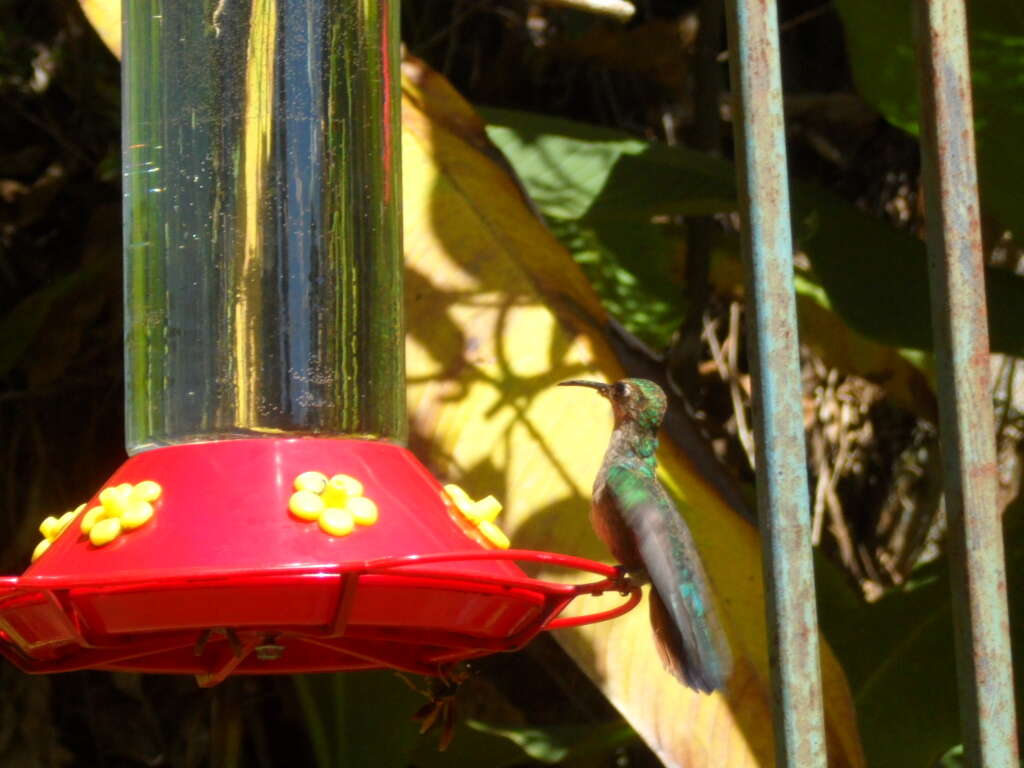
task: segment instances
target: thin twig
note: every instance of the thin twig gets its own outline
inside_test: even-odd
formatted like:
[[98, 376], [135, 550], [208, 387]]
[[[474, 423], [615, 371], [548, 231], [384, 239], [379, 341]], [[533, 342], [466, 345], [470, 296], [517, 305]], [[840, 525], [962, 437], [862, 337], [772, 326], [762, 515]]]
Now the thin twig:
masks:
[[1008, 355], [1003, 357], [997, 379], [1006, 382], [1003, 388], [1004, 394], [1004, 405], [1001, 411], [996, 436], [1004, 435], [1014, 410], [1014, 380], [1017, 368], [1017, 359]]
[[815, 487], [815, 494], [812, 524], [812, 546], [819, 546], [821, 539], [821, 535], [825, 514], [827, 491], [830, 486], [831, 472], [823, 450], [818, 465], [818, 475]]
[[[737, 437], [747, 457], [751, 469], [755, 468], [756, 464], [753, 439], [746, 420], [745, 409], [741, 388], [734, 371], [730, 368], [716, 333], [717, 323], [712, 322], [705, 325], [704, 336], [717, 366], [720, 378], [729, 386], [730, 396], [737, 428]], [[730, 339], [733, 331], [733, 324], [730, 323]]]
[[842, 506], [834, 487], [831, 481], [826, 489], [826, 506], [829, 516], [831, 531], [839, 547], [841, 559], [848, 570], [854, 574], [859, 582], [863, 582], [863, 569], [857, 558], [854, 543], [842, 512]]
[[737, 302], [731, 302], [729, 312], [729, 334], [727, 338], [727, 359], [732, 379], [732, 386], [735, 390], [733, 397], [734, 407], [738, 406], [736, 412], [737, 430], [744, 447], [751, 459], [751, 468], [755, 468], [754, 450], [755, 446], [753, 432], [746, 415], [746, 400], [750, 394], [741, 385], [738, 360], [739, 356], [741, 321], [741, 305]]

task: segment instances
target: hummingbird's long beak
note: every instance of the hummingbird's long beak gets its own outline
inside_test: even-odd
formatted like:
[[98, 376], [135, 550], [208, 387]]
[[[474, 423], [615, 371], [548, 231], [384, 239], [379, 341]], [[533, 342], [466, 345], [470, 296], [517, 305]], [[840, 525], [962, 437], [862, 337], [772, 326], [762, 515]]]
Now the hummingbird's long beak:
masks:
[[607, 396], [610, 385], [605, 383], [585, 380], [570, 380], [568, 381], [560, 382], [558, 386], [575, 386], [592, 388], [596, 390], [603, 396]]

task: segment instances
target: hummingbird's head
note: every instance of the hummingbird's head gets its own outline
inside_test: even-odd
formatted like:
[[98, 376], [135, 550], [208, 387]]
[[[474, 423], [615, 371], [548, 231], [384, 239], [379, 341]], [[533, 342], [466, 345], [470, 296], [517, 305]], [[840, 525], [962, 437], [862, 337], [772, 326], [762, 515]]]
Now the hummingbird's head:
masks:
[[593, 388], [612, 403], [616, 426], [625, 421], [631, 421], [646, 429], [656, 431], [660, 426], [667, 408], [667, 399], [662, 389], [655, 383], [645, 379], [630, 378], [620, 380], [612, 384], [582, 380], [561, 381], [560, 386], [580, 386]]

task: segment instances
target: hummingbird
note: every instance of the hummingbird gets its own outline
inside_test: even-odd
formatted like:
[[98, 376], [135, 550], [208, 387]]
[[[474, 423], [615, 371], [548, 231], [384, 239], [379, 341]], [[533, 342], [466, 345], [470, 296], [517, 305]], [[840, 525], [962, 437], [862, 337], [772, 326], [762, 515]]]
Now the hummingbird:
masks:
[[665, 668], [684, 685], [706, 694], [723, 688], [730, 673], [731, 657], [728, 642], [715, 613], [704, 569], [688, 528], [656, 477], [657, 436], [667, 408], [666, 396], [660, 386], [646, 379], [628, 378], [611, 384], [580, 380], [564, 381], [559, 385], [590, 387], [610, 401], [614, 415], [614, 427], [604, 459], [594, 484], [590, 517], [591, 523], [616, 560], [621, 563], [629, 580], [651, 583], [650, 618], [658, 653]]

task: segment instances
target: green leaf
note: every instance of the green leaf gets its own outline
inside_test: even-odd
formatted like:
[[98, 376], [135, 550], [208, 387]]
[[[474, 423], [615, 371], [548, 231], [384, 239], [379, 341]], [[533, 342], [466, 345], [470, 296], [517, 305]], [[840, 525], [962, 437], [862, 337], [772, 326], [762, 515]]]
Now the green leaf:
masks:
[[[683, 229], [673, 216], [709, 214], [734, 210], [734, 184], [727, 170], [698, 153], [650, 157], [652, 145], [622, 132], [566, 120], [498, 109], [483, 109], [489, 122], [488, 134], [510, 160], [557, 237], [568, 247], [604, 300], [605, 306], [632, 332], [654, 347], [665, 347], [684, 314], [682, 268], [685, 246]], [[676, 186], [677, 175], [657, 173], [651, 162], [672, 164], [689, 179], [685, 187]]]
[[847, 599], [838, 598], [834, 580], [831, 587], [820, 587], [820, 624], [849, 678], [868, 764], [880, 768], [928, 768], [960, 740], [954, 648], [949, 581], [944, 561], [924, 567], [915, 583], [902, 590], [894, 591], [874, 605], [862, 604], [846, 586]]
[[[567, 218], [593, 234], [611, 254], [615, 264], [635, 276], [638, 287], [657, 297], [681, 294], [671, 266], [676, 260], [665, 240], [653, 245], [651, 233], [666, 232], [659, 220], [671, 214], [728, 210], [734, 203], [734, 168], [729, 162], [683, 148], [643, 142], [622, 133], [540, 115], [502, 110], [487, 110], [489, 136], [507, 156], [542, 212], [552, 220]], [[831, 193], [808, 184], [791, 184], [795, 241], [813, 265], [804, 285], [822, 288], [805, 292], [822, 306], [839, 314], [848, 326], [877, 342], [901, 349], [931, 350], [932, 339], [925, 243], [866, 214]], [[991, 345], [995, 351], [1024, 356], [1024, 279], [1005, 270], [986, 270]], [[572, 205], [556, 194], [553, 186], [560, 177], [572, 190]], [[677, 297], [674, 306], [681, 317], [683, 309]], [[615, 164], [613, 168], [597, 168], [601, 162]], [[571, 152], [567, 148], [574, 142], [579, 146]]]
[[[967, 4], [970, 53], [981, 202], [1004, 226], [1018, 233], [1024, 232], [1024, 189], [1019, 182], [1024, 174], [1024, 158], [1018, 150], [1020, 136], [1024, 130], [1024, 69], [1020, 66], [1024, 51], [1024, 6], [1017, 0], [976, 0]], [[912, 40], [912, 6], [910, 0], [838, 0], [837, 8], [841, 17], [853, 73], [860, 94], [894, 124], [917, 135], [919, 106], [916, 64]]]
[[[454, 738], [445, 752], [438, 751], [436, 738], [425, 738], [421, 740], [418, 748], [412, 757], [411, 764], [419, 768], [449, 768], [453, 766], [472, 766], [484, 764], [491, 768], [510, 768], [530, 763], [530, 756], [512, 740], [472, 728], [468, 723], [461, 723], [456, 726]], [[487, 756], [484, 761], [480, 756]]]
[[[622, 251], [614, 237], [606, 230], [589, 226], [585, 222], [552, 218], [548, 222], [549, 228], [570, 251], [600, 296], [606, 309], [618, 318], [628, 330], [656, 348], [666, 346], [678, 326], [684, 310], [681, 281], [673, 277], [673, 269], [666, 257], [675, 258], [679, 246], [673, 247], [663, 239], [660, 233], [648, 228], [637, 231], [627, 253], [644, 253], [644, 260], [634, 258], [620, 259], [618, 255]], [[655, 274], [660, 271], [662, 279], [654, 281], [638, 271]], [[648, 270], [636, 270], [636, 261], [648, 264]]]
[[963, 749], [962, 745], [958, 745], [945, 754], [939, 762], [940, 768], [961, 768], [965, 765]]
[[[727, 166], [698, 152], [660, 152], [669, 148], [643, 141], [620, 131], [548, 116], [494, 108], [481, 108], [480, 112], [488, 122], [487, 134], [512, 162], [534, 201], [548, 217], [560, 219], [588, 219], [593, 221], [606, 217], [622, 220], [668, 213], [699, 215], [735, 209], [734, 182]], [[667, 165], [672, 171], [667, 174], [655, 173], [656, 166]], [[681, 172], [689, 182], [681, 187], [676, 183]]]
[[[640, 154], [643, 150], [643, 143], [619, 133], [594, 128], [591, 141], [582, 142], [573, 134], [562, 135], [542, 130], [550, 127], [545, 125], [533, 130], [514, 121], [517, 113], [499, 109], [481, 109], [482, 115], [491, 122], [487, 134], [508, 156], [516, 158], [516, 169], [521, 178], [529, 180], [529, 191], [534, 201], [547, 215], [557, 219], [581, 219], [599, 196], [618, 160], [625, 154]], [[511, 118], [515, 128], [504, 124], [503, 118]]]
[[457, 726], [454, 739], [445, 753], [437, 752], [434, 740], [424, 739], [414, 757], [414, 764], [420, 768], [444, 768], [455, 765], [481, 765], [481, 755], [487, 755], [486, 764], [491, 768], [508, 768], [536, 762], [549, 765], [578, 762], [584, 765], [599, 764], [598, 758], [635, 741], [639, 737], [628, 724], [621, 720], [608, 723], [539, 727], [520, 727], [502, 726], [473, 719], [469, 719]]
[[333, 768], [337, 766], [373, 766], [377, 768], [404, 768], [409, 765], [419, 738], [418, 727], [411, 717], [424, 702], [422, 696], [409, 688], [394, 672], [387, 670], [373, 670], [330, 674], [296, 676], [292, 678], [310, 737], [318, 768]]
[[[949, 765], [958, 765], [950, 752], [961, 743], [951, 591], [946, 558], [918, 568], [911, 583], [901, 590], [894, 590], [875, 604], [865, 604], [842, 581], [832, 565], [822, 560], [817, 563], [816, 583], [819, 590], [819, 624], [846, 672], [854, 698], [868, 764], [882, 768], [931, 768], [942, 758]], [[1003, 515], [1007, 523], [1007, 572], [1012, 636], [1020, 637], [1024, 612], [1024, 541], [1020, 519], [1024, 506], [1019, 500]], [[1018, 685], [1016, 692], [1018, 712], [1024, 704], [1024, 694]], [[1019, 653], [1014, 658], [1015, 673], [1019, 680], [1022, 662]]]
[[632, 728], [623, 721], [614, 721], [609, 723], [536, 728], [504, 728], [471, 719], [467, 724], [474, 730], [502, 737], [516, 743], [531, 759], [548, 764], [556, 764], [569, 760], [578, 760], [595, 757], [626, 745], [638, 738]]

